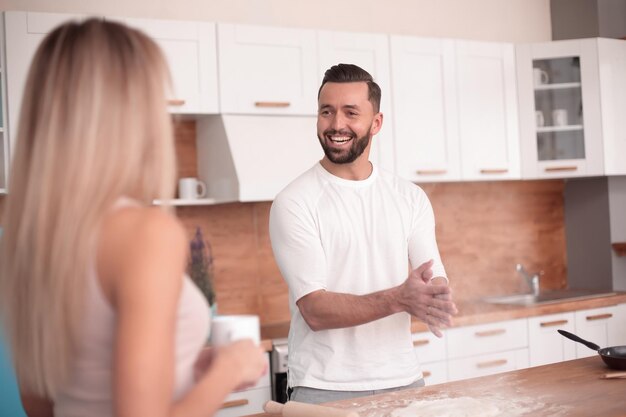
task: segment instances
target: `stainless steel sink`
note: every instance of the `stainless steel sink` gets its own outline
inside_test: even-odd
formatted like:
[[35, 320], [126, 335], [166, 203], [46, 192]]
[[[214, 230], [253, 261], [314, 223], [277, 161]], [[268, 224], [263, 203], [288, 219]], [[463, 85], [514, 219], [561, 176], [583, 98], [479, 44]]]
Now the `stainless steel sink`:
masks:
[[548, 291], [542, 292], [537, 295], [531, 294], [518, 294], [501, 296], [489, 297], [482, 300], [488, 303], [495, 304], [528, 305], [537, 305], [555, 303], [568, 301], [602, 297], [616, 295], [616, 292], [593, 290], [557, 290], [555, 291]]

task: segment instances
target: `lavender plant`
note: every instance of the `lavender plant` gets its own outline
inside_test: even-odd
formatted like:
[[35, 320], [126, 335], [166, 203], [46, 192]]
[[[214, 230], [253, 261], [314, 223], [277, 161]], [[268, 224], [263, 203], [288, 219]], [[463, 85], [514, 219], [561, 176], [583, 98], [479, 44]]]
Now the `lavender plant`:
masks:
[[210, 305], [213, 306], [215, 302], [215, 293], [213, 287], [213, 264], [212, 251], [209, 242], [204, 240], [201, 228], [197, 226], [194, 238], [190, 242], [190, 256], [187, 269], [188, 274], [193, 281], [204, 295]]

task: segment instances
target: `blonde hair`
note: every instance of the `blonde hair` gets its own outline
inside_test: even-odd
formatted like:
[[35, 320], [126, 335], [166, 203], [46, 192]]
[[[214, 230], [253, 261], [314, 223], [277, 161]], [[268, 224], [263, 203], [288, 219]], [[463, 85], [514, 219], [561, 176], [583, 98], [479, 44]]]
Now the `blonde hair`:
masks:
[[10, 178], [10, 189], [4, 219], [4, 234], [0, 240], [0, 303], [20, 386], [31, 393], [53, 399], [68, 376], [81, 322], [86, 274], [95, 261], [97, 231], [102, 218], [119, 197], [126, 196], [150, 204], [153, 199], [168, 199], [173, 196], [175, 181], [175, 159], [171, 120], [167, 113], [165, 92], [169, 81], [167, 67], [161, 52], [154, 42], [140, 32], [117, 23], [91, 19], [81, 23], [69, 22], [57, 28], [45, 38], [36, 53], [29, 72], [19, 121], [17, 142]]

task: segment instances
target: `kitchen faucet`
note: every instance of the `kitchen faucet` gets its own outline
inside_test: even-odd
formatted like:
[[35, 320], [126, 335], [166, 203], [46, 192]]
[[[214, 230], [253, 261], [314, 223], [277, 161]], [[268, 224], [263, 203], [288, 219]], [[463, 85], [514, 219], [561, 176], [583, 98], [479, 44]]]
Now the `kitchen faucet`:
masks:
[[527, 282], [532, 291], [535, 296], [539, 295], [539, 285], [540, 273], [535, 273], [531, 275], [527, 272], [521, 264], [516, 264], [516, 270]]

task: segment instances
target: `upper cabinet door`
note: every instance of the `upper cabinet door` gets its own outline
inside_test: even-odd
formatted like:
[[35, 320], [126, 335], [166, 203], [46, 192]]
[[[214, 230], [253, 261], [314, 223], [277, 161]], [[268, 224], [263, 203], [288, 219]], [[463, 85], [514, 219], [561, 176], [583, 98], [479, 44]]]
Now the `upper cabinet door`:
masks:
[[517, 59], [522, 147], [523, 178], [573, 177], [603, 175], [602, 120], [601, 111], [597, 43], [595, 39], [582, 40], [570, 40], [517, 46]]
[[311, 30], [228, 24], [218, 24], [219, 65], [221, 112], [234, 114], [303, 115], [316, 115], [317, 99], [317, 52], [315, 31]]
[[156, 20], [152, 19], [120, 18], [110, 18], [141, 30], [153, 39], [161, 48], [165, 56], [170, 70], [172, 81], [172, 91], [168, 100], [170, 113], [191, 114], [214, 114], [219, 112], [218, 99], [217, 60], [215, 24], [208, 22]]
[[626, 128], [626, 42], [623, 40], [598, 38], [599, 71], [602, 117], [602, 139], [604, 150], [604, 174], [609, 175], [626, 175]]
[[516, 85], [515, 52], [513, 44], [456, 41], [457, 65], [457, 84], [459, 112], [459, 128], [462, 174], [463, 180], [479, 180], [512, 179], [520, 178], [518, 109]]
[[78, 20], [85, 19], [85, 15], [23, 12], [4, 12], [6, 68], [5, 78], [7, 91], [6, 90], [8, 126], [4, 127], [9, 135], [9, 148], [12, 156], [15, 148], [14, 144], [16, 139], [17, 127], [23, 92], [31, 62], [38, 46], [45, 36], [59, 25], [69, 20]]
[[456, 98], [454, 41], [441, 39], [428, 39], [400, 36], [391, 36], [390, 40], [393, 89], [392, 99], [394, 112], [393, 116], [396, 150], [396, 160], [397, 174], [411, 181], [418, 182], [452, 181], [460, 179], [460, 171]]
[[391, 87], [388, 36], [381, 34], [373, 34], [322, 31], [318, 32], [319, 66], [317, 84], [321, 84], [325, 71], [334, 65], [341, 63], [354, 64], [364, 69], [372, 75], [375, 81], [381, 87], [381, 106], [380, 110], [383, 114], [383, 126], [381, 131], [373, 140], [370, 155], [370, 159], [386, 170], [395, 171], [392, 113], [391, 108]]

